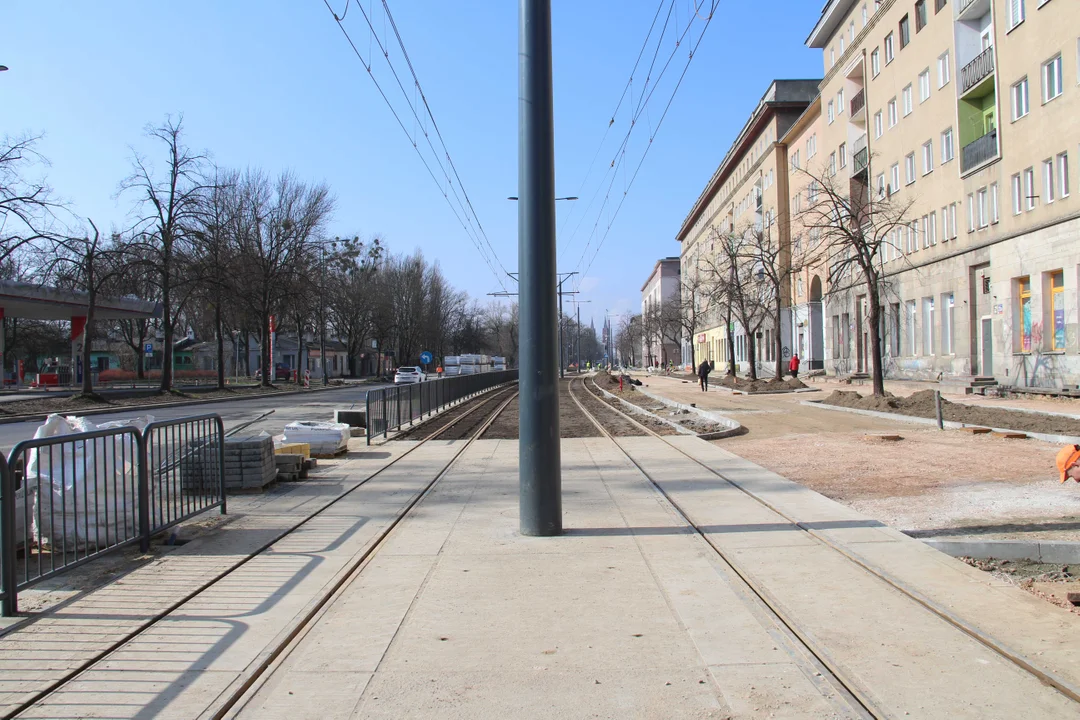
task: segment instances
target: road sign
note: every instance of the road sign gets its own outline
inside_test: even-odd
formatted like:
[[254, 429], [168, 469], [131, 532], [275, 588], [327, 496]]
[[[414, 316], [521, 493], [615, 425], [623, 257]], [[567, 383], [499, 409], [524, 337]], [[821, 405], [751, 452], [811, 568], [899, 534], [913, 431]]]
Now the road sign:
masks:
[[427, 351], [425, 351], [420, 354], [420, 359], [422, 363], [426, 365], [431, 363], [433, 359], [433, 355]]
[[152, 356], [153, 352], [153, 347], [152, 343], [146, 343], [144, 347], [144, 351], [147, 356]]

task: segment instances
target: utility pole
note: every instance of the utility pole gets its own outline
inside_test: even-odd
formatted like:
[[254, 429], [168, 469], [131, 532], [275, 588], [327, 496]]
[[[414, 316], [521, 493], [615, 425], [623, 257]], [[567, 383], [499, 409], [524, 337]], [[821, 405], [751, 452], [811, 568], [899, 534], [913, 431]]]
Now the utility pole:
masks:
[[592, 301], [575, 300], [570, 301], [576, 304], [576, 318], [575, 341], [576, 364], [578, 369], [578, 374], [580, 374], [581, 364], [580, 344], [581, 334], [580, 305], [582, 304], [591, 303]]
[[563, 298], [564, 294], [576, 295], [578, 291], [563, 291], [562, 287], [564, 282], [571, 277], [578, 273], [575, 271], [568, 273], [559, 273], [558, 292], [559, 334], [559, 373], [560, 379], [564, 378], [564, 370], [566, 366], [564, 350], [565, 350], [564, 327]]
[[519, 519], [521, 533], [530, 536], [553, 536], [562, 534], [561, 465], [558, 380], [555, 373], [557, 332], [554, 157], [551, 20], [551, 0], [520, 0], [519, 39], [519, 276], [520, 339], [519, 344]]

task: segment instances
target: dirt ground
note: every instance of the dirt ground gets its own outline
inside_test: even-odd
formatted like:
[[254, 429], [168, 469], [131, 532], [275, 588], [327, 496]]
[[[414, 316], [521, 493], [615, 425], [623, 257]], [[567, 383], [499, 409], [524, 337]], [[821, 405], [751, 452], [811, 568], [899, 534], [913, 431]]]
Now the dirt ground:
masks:
[[[970, 405], [953, 402], [942, 397], [942, 415], [945, 420], [968, 424], [1050, 434], [1080, 435], [1080, 420], [1058, 415], [1039, 414], [1014, 410]], [[935, 398], [934, 391], [926, 388], [905, 397], [890, 395], [880, 397], [836, 390], [822, 402], [842, 407], [863, 409], [928, 418], [936, 418]]]
[[642, 436], [646, 433], [612, 409], [610, 404], [599, 397], [589, 386], [588, 379], [574, 386], [575, 396], [586, 408], [592, 414], [602, 423], [607, 431], [616, 437]]
[[[986, 539], [1053, 540], [1080, 541], [1080, 484], [1059, 484], [1053, 461], [1059, 446], [1031, 439], [1017, 440], [920, 425], [802, 405], [802, 400], [819, 394], [735, 395], [722, 391], [703, 393], [694, 385], [674, 379], [649, 378], [648, 390], [737, 419], [749, 431], [744, 435], [713, 442], [721, 447], [828, 496], [892, 526], [922, 537], [948, 537], [977, 534]], [[881, 440], [882, 435], [900, 435], [900, 441]]]
[[[564, 439], [577, 438], [601, 437], [600, 433], [588, 418], [580, 410], [569, 395], [569, 387], [570, 379], [560, 380], [560, 398], [559, 402], [560, 414], [560, 437]], [[482, 437], [484, 439], [517, 439], [519, 416], [517, 398], [500, 415]]]
[[[719, 431], [725, 428], [716, 423], [711, 422], [687, 410], [678, 409], [657, 401], [635, 390], [635, 385], [624, 383], [621, 391], [618, 379], [604, 372], [585, 382], [598, 386], [624, 400], [699, 434]], [[661, 435], [671, 435], [679, 432], [665, 423], [642, 417], [635, 416], [635, 419]], [[601, 397], [602, 401], [618, 408], [618, 404], [605, 397]]]
[[962, 558], [970, 565], [984, 571], [1001, 580], [1018, 586], [1045, 600], [1076, 614], [1080, 614], [1080, 609], [1068, 599], [1070, 593], [1080, 593], [1080, 566], [1039, 563], [1030, 561], [988, 560]]
[[208, 399], [238, 399], [284, 392], [294, 392], [300, 387], [290, 383], [282, 383], [278, 386], [269, 388], [257, 387], [248, 387], [193, 393], [176, 392], [136, 397], [119, 398], [109, 397], [98, 400], [78, 396], [62, 397], [45, 397], [26, 400], [14, 400], [0, 404], [0, 417], [49, 414], [53, 413], [68, 414], [83, 412], [90, 410], [131, 407]]

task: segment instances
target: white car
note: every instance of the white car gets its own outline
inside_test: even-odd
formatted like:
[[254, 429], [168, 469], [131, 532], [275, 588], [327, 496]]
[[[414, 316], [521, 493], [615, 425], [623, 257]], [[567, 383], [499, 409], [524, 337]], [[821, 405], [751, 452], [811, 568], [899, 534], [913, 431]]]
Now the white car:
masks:
[[397, 369], [394, 380], [394, 384], [406, 384], [419, 383], [426, 380], [426, 375], [419, 367], [411, 366], [402, 366]]

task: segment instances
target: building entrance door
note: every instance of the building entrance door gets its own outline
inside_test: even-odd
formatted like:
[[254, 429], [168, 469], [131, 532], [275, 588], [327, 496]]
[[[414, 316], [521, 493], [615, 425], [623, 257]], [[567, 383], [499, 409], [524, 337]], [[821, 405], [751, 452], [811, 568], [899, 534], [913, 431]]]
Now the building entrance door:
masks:
[[992, 359], [993, 349], [992, 317], [982, 317], [980, 327], [980, 369], [979, 374], [984, 377], [993, 377], [993, 363]]

